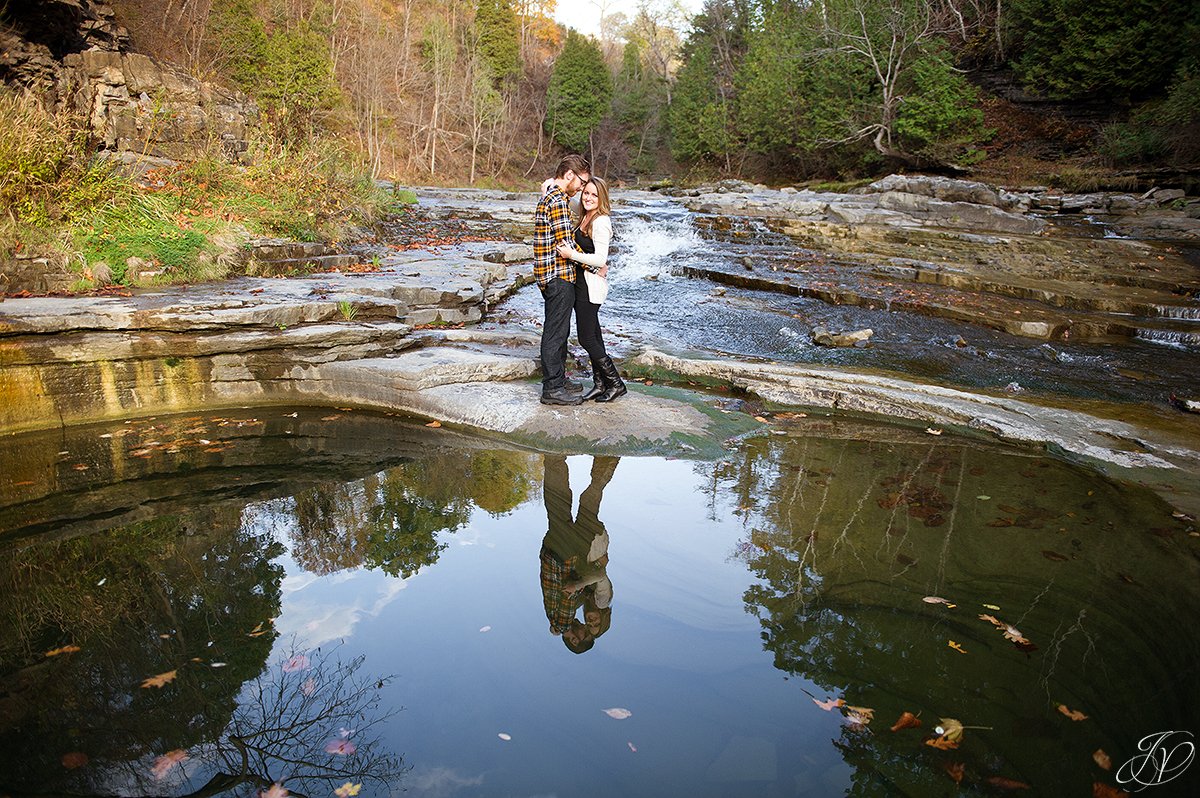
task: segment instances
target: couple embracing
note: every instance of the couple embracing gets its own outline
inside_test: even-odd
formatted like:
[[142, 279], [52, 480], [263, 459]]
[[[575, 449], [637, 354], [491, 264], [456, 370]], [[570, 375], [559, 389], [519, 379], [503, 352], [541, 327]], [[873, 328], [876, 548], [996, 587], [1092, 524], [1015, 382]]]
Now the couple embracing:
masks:
[[[544, 320], [540, 350], [543, 373], [542, 404], [577, 405], [590, 400], [607, 402], [625, 394], [627, 390], [613, 362], [606, 352], [598, 317], [599, 308], [607, 296], [608, 249], [612, 238], [611, 209], [607, 185], [602, 178], [591, 176], [588, 161], [579, 155], [569, 155], [560, 160], [554, 177], [543, 184], [543, 194], [535, 211], [534, 275], [544, 300]], [[590, 356], [594, 386], [584, 394], [582, 387], [566, 381], [565, 368], [572, 310], [575, 314], [578, 339]]]

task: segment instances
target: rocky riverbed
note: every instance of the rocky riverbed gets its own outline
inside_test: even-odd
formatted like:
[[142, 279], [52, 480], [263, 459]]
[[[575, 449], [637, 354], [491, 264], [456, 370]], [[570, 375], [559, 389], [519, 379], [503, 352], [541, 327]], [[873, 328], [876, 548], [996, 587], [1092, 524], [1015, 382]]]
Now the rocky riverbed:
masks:
[[[1118, 475], [1150, 484], [1190, 513], [1200, 508], [1200, 426], [1196, 417], [1157, 407], [1072, 403], [1046, 396], [995, 395], [874, 369], [820, 368], [766, 358], [730, 359], [712, 351], [655, 351], [653, 340], [622, 340], [626, 371], [640, 379], [628, 397], [609, 407], [550, 408], [538, 404], [536, 319], [475, 327], [529, 278], [531, 195], [455, 190], [423, 193], [430, 214], [462, 220], [493, 241], [398, 251], [380, 242], [376, 272], [324, 273], [297, 278], [257, 278], [122, 296], [8, 298], [0, 308], [0, 431], [14, 432], [108, 419], [223, 407], [275, 404], [349, 407], [415, 414], [455, 428], [496, 435], [539, 449], [712, 456], [731, 438], [771, 428], [775, 411], [846, 412], [891, 418], [939, 433], [986, 435], [1058, 451]], [[892, 177], [859, 194], [827, 194], [724, 184], [680, 198], [683, 206], [665, 206], [653, 193], [621, 192], [625, 214], [686, 214], [698, 232], [745, 247], [742, 261], [687, 266], [698, 277], [759, 290], [816, 296], [828, 303], [880, 302], [918, 313], [942, 315], [1021, 336], [1069, 342], [1124, 339], [1148, 328], [1176, 333], [1179, 362], [1191, 362], [1200, 286], [1189, 248], [1197, 233], [1187, 212], [1146, 197], [1057, 198], [1063, 207], [1099, 208], [1145, 230], [1171, 230], [1172, 243], [1082, 234], [1048, 213], [1049, 195], [997, 191], [978, 184]], [[822, 296], [814, 287], [822, 280], [839, 288]], [[728, 391], [745, 394], [731, 406]]]

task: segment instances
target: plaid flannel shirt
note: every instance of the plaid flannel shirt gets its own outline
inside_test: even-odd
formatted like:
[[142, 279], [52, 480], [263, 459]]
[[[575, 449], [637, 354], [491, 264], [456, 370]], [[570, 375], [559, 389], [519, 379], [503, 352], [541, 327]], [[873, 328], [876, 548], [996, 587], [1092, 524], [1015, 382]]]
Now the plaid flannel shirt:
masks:
[[552, 186], [539, 202], [535, 214], [534, 253], [534, 276], [539, 287], [544, 289], [551, 280], [557, 277], [575, 283], [576, 267], [575, 262], [557, 255], [556, 248], [564, 242], [574, 249], [573, 227], [566, 195], [556, 186]]
[[540, 553], [541, 570], [540, 578], [546, 615], [553, 633], [561, 634], [569, 629], [581, 603], [579, 598], [580, 590], [570, 591], [565, 587], [572, 574], [573, 557], [564, 563], [551, 549], [543, 547]]

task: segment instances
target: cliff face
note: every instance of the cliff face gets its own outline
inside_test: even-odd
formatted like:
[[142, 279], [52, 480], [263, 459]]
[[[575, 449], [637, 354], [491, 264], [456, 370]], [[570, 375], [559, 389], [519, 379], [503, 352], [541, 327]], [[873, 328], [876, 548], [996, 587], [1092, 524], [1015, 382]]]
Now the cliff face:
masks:
[[131, 51], [129, 33], [116, 22], [113, 8], [97, 0], [12, 0], [0, 13], [0, 81], [9, 86], [39, 93], [61, 107], [72, 108], [84, 117], [100, 150], [185, 160], [218, 146], [225, 156], [234, 160], [247, 150], [246, 138], [257, 123], [259, 109], [244, 94], [188, 76], [175, 66]]

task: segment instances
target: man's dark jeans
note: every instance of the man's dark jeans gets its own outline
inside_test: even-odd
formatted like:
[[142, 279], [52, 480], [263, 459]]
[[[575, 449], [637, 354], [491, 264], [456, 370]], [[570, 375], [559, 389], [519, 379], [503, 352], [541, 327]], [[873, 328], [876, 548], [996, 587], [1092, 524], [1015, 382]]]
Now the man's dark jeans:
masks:
[[543, 393], [564, 387], [565, 365], [572, 310], [575, 304], [576, 289], [575, 285], [560, 278], [553, 278], [542, 290], [545, 306], [545, 312], [540, 351], [543, 374]]

